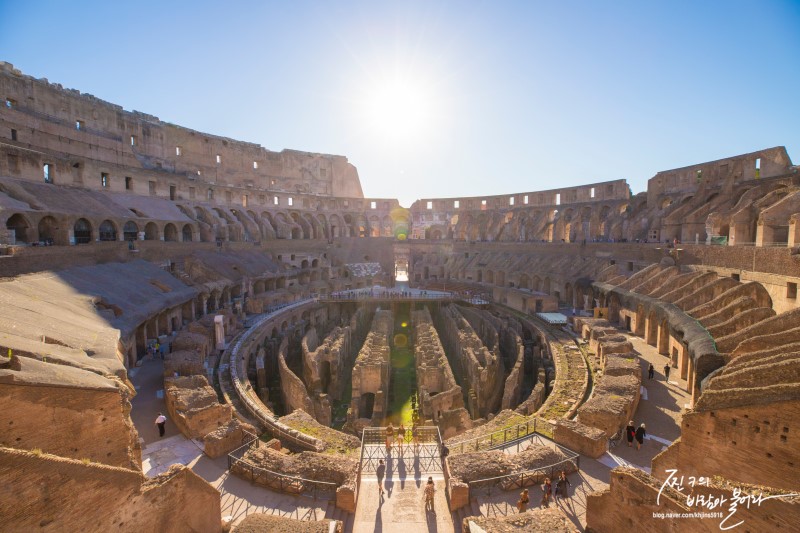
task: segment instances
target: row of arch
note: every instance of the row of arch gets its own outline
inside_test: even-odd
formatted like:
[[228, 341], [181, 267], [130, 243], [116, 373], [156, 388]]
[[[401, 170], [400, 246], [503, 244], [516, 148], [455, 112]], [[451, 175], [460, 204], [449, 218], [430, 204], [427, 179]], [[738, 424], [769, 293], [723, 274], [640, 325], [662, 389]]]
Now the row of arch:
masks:
[[97, 241], [115, 241], [160, 240], [178, 242], [191, 242], [196, 240], [197, 230], [192, 223], [177, 223], [169, 222], [161, 224], [154, 221], [145, 223], [129, 220], [121, 223], [108, 218], [93, 222], [89, 217], [81, 217], [74, 219], [57, 218], [51, 215], [42, 216], [36, 223], [24, 213], [15, 213], [6, 219], [6, 229], [12, 232], [17, 243], [29, 243], [42, 242], [54, 244], [86, 244]]

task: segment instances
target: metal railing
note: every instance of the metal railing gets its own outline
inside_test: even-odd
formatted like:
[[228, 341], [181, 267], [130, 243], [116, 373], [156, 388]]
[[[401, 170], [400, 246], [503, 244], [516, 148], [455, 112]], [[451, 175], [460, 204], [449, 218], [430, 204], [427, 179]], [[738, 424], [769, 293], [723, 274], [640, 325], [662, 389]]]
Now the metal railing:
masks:
[[232, 383], [237, 395], [240, 399], [249, 413], [254, 417], [274, 436], [304, 449], [319, 451], [314, 444], [317, 440], [298, 431], [294, 431], [280, 423], [255, 394], [249, 382], [244, 382], [239, 373], [244, 371], [240, 367], [242, 358], [239, 354], [242, 345], [249, 341], [250, 337], [258, 332], [260, 326], [267, 321], [273, 319], [281, 312], [315, 302], [308, 299], [293, 303], [281, 308], [278, 312], [269, 313], [255, 321], [250, 328], [237, 338], [234, 343], [228, 350], [229, 370]]
[[521, 472], [517, 472], [505, 475], [471, 481], [467, 482], [472, 496], [472, 490], [484, 490], [486, 495], [491, 495], [492, 491], [498, 488], [505, 491], [517, 489], [543, 482], [548, 476], [554, 483], [559, 473], [563, 470], [570, 473], [580, 470], [580, 454], [572, 451], [551, 441], [547, 442], [536, 434], [537, 444], [551, 447], [562, 452], [567, 457], [563, 460], [553, 464]]
[[[394, 429], [389, 438], [386, 427], [373, 427], [365, 428], [362, 434], [362, 441], [359, 465], [359, 478], [362, 473], [375, 473], [380, 460], [393, 461], [402, 462], [405, 469], [422, 472], [440, 472], [442, 468], [442, 442], [439, 428], [435, 426], [419, 426], [417, 430], [417, 440], [413, 435], [412, 430], [406, 429], [403, 435], [403, 440], [398, 443], [398, 429]], [[391, 442], [391, 446], [386, 445]]]
[[228, 470], [247, 478], [252, 482], [276, 491], [293, 494], [310, 493], [314, 499], [335, 499], [337, 489], [340, 485], [335, 483], [309, 479], [275, 472], [255, 465], [244, 458], [249, 450], [260, 446], [260, 440], [254, 435], [245, 432], [244, 440], [249, 441], [228, 454]]
[[533, 418], [524, 423], [509, 426], [493, 432], [484, 434], [476, 437], [448, 445], [449, 450], [451, 454], [473, 452], [498, 448], [508, 444], [512, 444], [537, 433], [537, 419]]

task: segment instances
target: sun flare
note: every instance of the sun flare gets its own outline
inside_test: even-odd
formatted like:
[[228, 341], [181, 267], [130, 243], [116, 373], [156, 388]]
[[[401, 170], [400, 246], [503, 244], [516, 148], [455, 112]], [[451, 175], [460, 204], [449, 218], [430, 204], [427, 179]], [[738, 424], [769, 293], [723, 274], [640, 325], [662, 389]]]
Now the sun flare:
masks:
[[396, 141], [413, 139], [421, 135], [432, 126], [432, 92], [422, 83], [418, 81], [391, 79], [375, 83], [373, 87], [369, 88], [365, 96], [365, 115], [371, 131], [382, 137]]

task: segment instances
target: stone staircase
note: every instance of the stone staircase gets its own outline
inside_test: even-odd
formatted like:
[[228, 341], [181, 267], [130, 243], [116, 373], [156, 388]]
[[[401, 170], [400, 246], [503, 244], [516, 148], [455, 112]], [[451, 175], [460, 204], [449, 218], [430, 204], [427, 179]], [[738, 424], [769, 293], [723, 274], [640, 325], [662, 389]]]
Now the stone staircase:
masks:
[[330, 500], [325, 510], [325, 514], [323, 518], [340, 521], [342, 528], [342, 533], [348, 533], [353, 531], [354, 515], [336, 507], [335, 500]]
[[458, 533], [462, 531], [463, 520], [468, 517], [476, 517], [482, 515], [479, 504], [476, 498], [470, 498], [470, 505], [466, 505], [460, 508], [455, 511], [451, 512], [455, 533]]

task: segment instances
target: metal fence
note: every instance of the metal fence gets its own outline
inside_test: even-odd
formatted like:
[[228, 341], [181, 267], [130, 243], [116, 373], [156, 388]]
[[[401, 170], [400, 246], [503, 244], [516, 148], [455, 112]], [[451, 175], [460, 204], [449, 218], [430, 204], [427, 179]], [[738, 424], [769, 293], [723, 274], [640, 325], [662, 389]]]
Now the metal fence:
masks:
[[413, 435], [412, 430], [408, 429], [402, 434], [402, 441], [398, 441], [398, 430], [394, 429], [390, 436], [385, 427], [375, 427], [365, 428], [362, 435], [361, 455], [359, 465], [359, 473], [375, 473], [380, 460], [397, 461], [397, 467], [412, 471], [425, 473], [442, 471], [442, 454], [441, 437], [438, 426], [422, 426], [417, 428], [417, 439]]
[[450, 454], [473, 452], [493, 449], [516, 443], [536, 433], [537, 425], [537, 419], [533, 418], [524, 423], [509, 426], [493, 432], [484, 434], [474, 438], [454, 443], [448, 446]]
[[477, 480], [469, 481], [470, 494], [474, 495], [473, 491], [482, 491], [486, 496], [491, 495], [493, 490], [500, 489], [505, 491], [517, 489], [536, 484], [543, 483], [545, 478], [549, 477], [554, 484], [561, 470], [571, 473], [580, 470], [580, 454], [574, 452], [551, 441], [546, 443], [538, 434], [534, 438], [538, 444], [551, 446], [555, 449], [559, 450], [566, 455], [565, 459], [553, 464], [521, 472]]
[[242, 476], [259, 485], [281, 492], [293, 494], [310, 494], [315, 499], [324, 499], [333, 500], [336, 496], [336, 491], [339, 485], [335, 483], [308, 479], [284, 474], [262, 468], [243, 458], [250, 449], [260, 447], [260, 441], [256, 436], [245, 432], [246, 434], [243, 440], [247, 442], [228, 454], [228, 470]]

